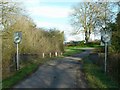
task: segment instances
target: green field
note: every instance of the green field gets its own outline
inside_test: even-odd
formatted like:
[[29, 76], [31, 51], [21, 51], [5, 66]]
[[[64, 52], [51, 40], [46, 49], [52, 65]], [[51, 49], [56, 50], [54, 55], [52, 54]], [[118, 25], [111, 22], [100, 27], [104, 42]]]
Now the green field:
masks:
[[64, 56], [69, 56], [83, 52], [85, 50], [83, 50], [78, 47], [65, 47], [65, 51], [63, 55]]

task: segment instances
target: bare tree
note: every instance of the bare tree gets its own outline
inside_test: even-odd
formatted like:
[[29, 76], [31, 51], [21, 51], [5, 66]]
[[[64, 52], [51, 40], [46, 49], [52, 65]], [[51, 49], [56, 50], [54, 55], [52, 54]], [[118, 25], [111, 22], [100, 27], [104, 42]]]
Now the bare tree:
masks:
[[105, 3], [91, 2], [81, 2], [83, 3], [79, 3], [79, 5], [73, 8], [73, 12], [71, 16], [72, 18], [72, 24], [75, 28], [77, 31], [75, 32], [84, 31], [85, 35], [85, 39], [86, 43], [88, 43], [91, 33], [97, 28], [101, 27], [102, 26], [104, 22], [110, 22], [112, 19], [111, 18], [113, 14], [112, 14], [109, 6], [111, 5], [109, 3]]
[[1, 24], [0, 22], [1, 26], [0, 27], [4, 28], [4, 30], [7, 30], [8, 27], [14, 23], [15, 23], [16, 20], [15, 19], [20, 15], [20, 11], [21, 11], [20, 7], [17, 6], [19, 5], [15, 2], [8, 0], [3, 0], [5, 1], [1, 1], [0, 4], [0, 20]]
[[74, 12], [73, 10], [72, 19], [72, 25], [76, 27], [77, 31], [81, 31], [80, 30], [84, 31], [85, 35], [85, 40], [87, 44], [90, 37], [91, 32], [93, 31], [94, 27], [93, 27], [95, 23], [94, 21], [95, 13], [92, 12], [95, 12], [95, 5], [92, 3], [88, 2], [84, 2], [82, 3], [81, 3], [77, 6], [73, 8]]

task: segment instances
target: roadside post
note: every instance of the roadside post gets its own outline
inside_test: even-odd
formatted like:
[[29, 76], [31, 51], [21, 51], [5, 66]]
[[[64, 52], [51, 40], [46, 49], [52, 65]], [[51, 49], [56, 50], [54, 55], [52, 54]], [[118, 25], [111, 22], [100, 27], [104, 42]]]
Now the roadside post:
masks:
[[16, 69], [19, 70], [19, 46], [18, 46], [22, 39], [22, 34], [19, 30], [18, 32], [15, 32], [14, 35], [14, 43], [17, 45], [16, 50]]

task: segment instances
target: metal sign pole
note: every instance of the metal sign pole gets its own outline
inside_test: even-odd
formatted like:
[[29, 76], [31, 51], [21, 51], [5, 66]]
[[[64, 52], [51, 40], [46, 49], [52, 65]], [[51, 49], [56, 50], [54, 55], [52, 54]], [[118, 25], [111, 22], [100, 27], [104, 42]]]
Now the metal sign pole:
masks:
[[19, 69], [19, 51], [18, 53], [19, 49], [18, 45], [21, 41], [22, 37], [22, 33], [19, 31], [17, 32], [15, 32], [14, 35], [14, 42], [17, 46], [16, 57], [16, 67], [18, 71]]
[[17, 56], [16, 54], [17, 58], [17, 70], [19, 70], [19, 58], [18, 47], [18, 42], [17, 45]]
[[105, 43], [105, 72], [106, 74], [106, 70], [107, 62], [107, 43]]

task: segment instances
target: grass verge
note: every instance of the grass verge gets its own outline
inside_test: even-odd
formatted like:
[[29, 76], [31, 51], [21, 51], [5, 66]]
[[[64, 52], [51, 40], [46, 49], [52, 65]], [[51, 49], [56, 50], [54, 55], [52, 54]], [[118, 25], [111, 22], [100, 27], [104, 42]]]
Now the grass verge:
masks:
[[24, 80], [22, 79], [26, 77], [35, 71], [38, 67], [38, 64], [31, 64], [27, 65], [27, 66], [23, 68], [18, 71], [16, 71], [16, 73], [12, 76], [2, 81], [2, 86], [3, 90], [5, 88], [10, 88], [14, 85], [22, 80]]
[[23, 68], [18, 71], [15, 72], [14, 75], [10, 76], [10, 77], [3, 80], [2, 82], [2, 86], [3, 90], [5, 88], [12, 88], [15, 84], [19, 83], [19, 82], [33, 73], [35, 72], [33, 71], [36, 71], [39, 65], [40, 65], [46, 62], [51, 60], [55, 60], [60, 58], [62, 57], [54, 57], [50, 58], [39, 58], [34, 60], [30, 60], [33, 62], [26, 62]]
[[92, 63], [93, 62], [88, 59], [90, 58], [88, 58], [84, 60], [83, 63], [84, 64], [83, 67], [86, 77], [86, 78], [88, 81], [89, 87], [92, 88], [118, 88], [119, 87], [117, 83], [112, 80], [111, 79], [108, 75], [105, 74], [101, 68], [96, 65]]

